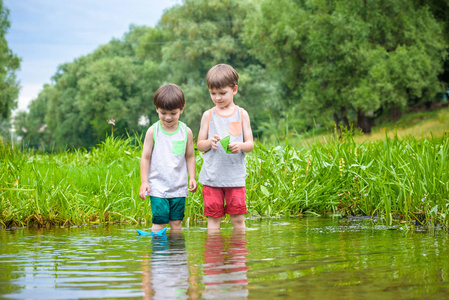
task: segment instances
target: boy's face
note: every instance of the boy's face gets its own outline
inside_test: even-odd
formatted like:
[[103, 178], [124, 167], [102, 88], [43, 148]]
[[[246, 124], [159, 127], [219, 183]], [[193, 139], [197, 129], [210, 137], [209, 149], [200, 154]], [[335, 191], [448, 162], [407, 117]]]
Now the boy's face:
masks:
[[238, 86], [231, 87], [229, 86], [227, 87], [217, 89], [213, 88], [214, 89], [209, 89], [212, 101], [213, 101], [218, 108], [224, 108], [228, 107], [232, 102], [233, 104], [233, 96], [237, 94]]
[[183, 111], [183, 109], [166, 110], [161, 108], [157, 108], [156, 110], [158, 114], [160, 120], [162, 124], [164, 129], [176, 129], [178, 125], [179, 118]]

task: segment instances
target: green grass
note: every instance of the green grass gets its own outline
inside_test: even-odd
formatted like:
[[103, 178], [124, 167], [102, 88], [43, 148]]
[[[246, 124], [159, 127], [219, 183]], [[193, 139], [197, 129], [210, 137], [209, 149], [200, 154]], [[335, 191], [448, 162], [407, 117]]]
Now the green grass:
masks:
[[[432, 136], [423, 138], [391, 136], [387, 135], [382, 140], [357, 142], [349, 133], [342, 139], [294, 148], [287, 140], [283, 145], [268, 147], [258, 143], [253, 152], [247, 155], [247, 201], [249, 215], [272, 217], [282, 215], [314, 215], [369, 216], [390, 224], [403, 224], [406, 228], [417, 224], [448, 227], [449, 186], [449, 131], [438, 137]], [[141, 143], [136, 139], [123, 140], [110, 137], [91, 151], [79, 150], [54, 154], [44, 154], [28, 150], [22, 150], [0, 143], [0, 222], [4, 227], [19, 226], [33, 226], [74, 225], [90, 223], [150, 223], [151, 213], [148, 200], [144, 201], [139, 198]], [[196, 193], [189, 196], [186, 208], [186, 223], [204, 219], [201, 186]], [[201, 153], [197, 153], [197, 169], [199, 173], [202, 161]]]
[[32, 151], [22, 151], [14, 149], [7, 145], [0, 145], [0, 154], [2, 161], [0, 168], [0, 199], [1, 223], [6, 226], [36, 225], [40, 226], [51, 225], [77, 224], [91, 222], [97, 223], [114, 222], [131, 222], [138, 223], [145, 219], [149, 212], [148, 208], [138, 196], [140, 181], [139, 165], [140, 159], [140, 145], [131, 145], [130, 140], [108, 139], [92, 151], [80, 150], [58, 154], [39, 154]]
[[[360, 131], [353, 132], [356, 143], [361, 143], [367, 141], [372, 141], [383, 140], [386, 135], [390, 137], [406, 137], [411, 135], [418, 137], [442, 136], [449, 128], [449, 107], [433, 111], [419, 112], [406, 114], [398, 122], [384, 122], [372, 128], [372, 133], [363, 135]], [[300, 135], [291, 135], [290, 139], [293, 145], [311, 145], [317, 142], [326, 143], [327, 141], [335, 139], [335, 127], [326, 131], [321, 129], [319, 134], [308, 133]]]
[[441, 137], [418, 139], [410, 136], [406, 138], [393, 137], [373, 142], [356, 143], [353, 138], [322, 144], [318, 143], [310, 147], [295, 148], [288, 144], [270, 149], [259, 146], [248, 161], [250, 174], [248, 180], [248, 201], [253, 212], [263, 215], [290, 214], [332, 214], [376, 217], [389, 223], [420, 224], [430, 226], [438, 224], [446, 226], [449, 201], [449, 131]]

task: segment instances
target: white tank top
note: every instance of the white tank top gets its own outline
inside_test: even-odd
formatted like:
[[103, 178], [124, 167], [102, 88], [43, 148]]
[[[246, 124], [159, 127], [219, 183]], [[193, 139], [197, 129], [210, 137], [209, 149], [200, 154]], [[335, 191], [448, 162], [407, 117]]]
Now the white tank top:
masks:
[[[204, 185], [215, 187], [244, 187], [246, 174], [245, 157], [245, 153], [241, 152], [234, 154], [228, 154], [220, 143], [218, 143], [218, 150], [211, 149], [203, 154], [203, 164], [199, 176], [199, 182]], [[234, 112], [226, 116], [218, 114], [214, 109], [210, 109], [210, 117], [208, 134], [208, 138], [212, 138], [217, 133], [222, 139], [230, 135], [230, 143], [235, 142], [243, 142], [243, 138], [242, 117], [243, 109], [236, 105]]]
[[185, 156], [187, 141], [187, 131], [186, 126], [183, 122], [179, 121], [178, 128], [173, 132], [165, 132], [159, 121], [154, 124], [153, 147], [148, 178], [150, 189], [150, 196], [162, 198], [167, 198], [188, 197], [188, 178], [187, 165]]

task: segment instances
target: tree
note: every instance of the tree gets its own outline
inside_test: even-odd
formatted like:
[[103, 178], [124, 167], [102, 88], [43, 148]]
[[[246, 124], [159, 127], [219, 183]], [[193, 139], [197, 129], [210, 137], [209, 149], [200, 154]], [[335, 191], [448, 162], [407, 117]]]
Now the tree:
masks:
[[291, 106], [301, 111], [303, 117], [333, 116], [336, 123], [349, 123], [349, 119], [356, 119], [359, 127], [366, 133], [370, 133], [376, 111], [382, 109], [391, 110], [396, 109], [405, 110], [411, 99], [420, 99], [433, 96], [438, 87], [438, 75], [442, 69], [444, 43], [441, 38], [441, 27], [426, 7], [415, 7], [412, 1], [403, 0], [397, 1], [326, 1], [316, 0], [310, 1], [266, 0], [261, 3], [260, 10], [247, 20], [245, 27], [245, 43], [250, 44], [257, 44], [261, 46], [252, 48], [252, 52], [272, 69], [284, 72], [282, 79], [288, 93], [297, 99]]
[[243, 43], [243, 22], [252, 13], [254, 6], [253, 1], [243, 0], [228, 0], [224, 1], [216, 0], [186, 0], [183, 5], [174, 6], [164, 14], [158, 26], [159, 30], [164, 30], [164, 36], [165, 40], [161, 47], [162, 60], [161, 67], [167, 75], [167, 82], [172, 82], [180, 85], [186, 96], [187, 106], [182, 118], [192, 129], [194, 133], [198, 132], [202, 113], [212, 106], [205, 80], [206, 73], [213, 66], [219, 63], [224, 63], [232, 65], [240, 75], [239, 92], [235, 99], [236, 103], [246, 109], [251, 117], [253, 130], [256, 134], [261, 131], [257, 125], [268, 119], [267, 114], [278, 101], [278, 91], [273, 88], [276, 84], [260, 61], [250, 54], [250, 46]]
[[51, 85], [45, 84], [43, 90], [39, 95], [37, 99], [33, 100], [29, 105], [29, 113], [22, 111], [18, 113], [14, 120], [14, 124], [17, 134], [20, 135], [28, 147], [48, 149], [54, 146], [54, 138], [48, 130], [45, 119], [47, 112], [48, 103], [50, 100], [53, 89]]
[[[449, 54], [449, 19], [448, 15], [449, 7], [449, 0], [415, 0], [416, 4], [422, 6], [427, 7], [434, 16], [437, 21], [439, 21], [442, 26], [443, 30], [443, 37], [445, 41], [447, 54]], [[439, 79], [442, 83], [442, 92], [449, 88], [449, 58], [447, 55], [443, 67], [444, 71], [439, 75]]]
[[20, 66], [20, 59], [9, 48], [5, 37], [6, 33], [10, 26], [10, 23], [8, 19], [9, 11], [4, 5], [2, 0], [0, 0], [0, 118], [9, 119], [12, 110], [17, 107], [17, 99], [19, 91], [18, 83], [15, 76], [15, 72]]

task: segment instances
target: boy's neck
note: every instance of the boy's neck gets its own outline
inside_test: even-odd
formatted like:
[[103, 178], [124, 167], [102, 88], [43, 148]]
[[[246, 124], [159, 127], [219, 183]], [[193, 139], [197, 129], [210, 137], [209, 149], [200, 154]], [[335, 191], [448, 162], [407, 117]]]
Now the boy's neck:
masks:
[[179, 125], [179, 120], [171, 126], [170, 127], [166, 127], [163, 123], [164, 122], [160, 122], [160, 125], [164, 131], [169, 133], [174, 132], [178, 129]]
[[216, 106], [213, 108], [219, 113], [225, 115], [232, 113], [235, 109], [236, 106], [234, 102], [231, 102], [230, 104], [224, 107], [220, 107]]

